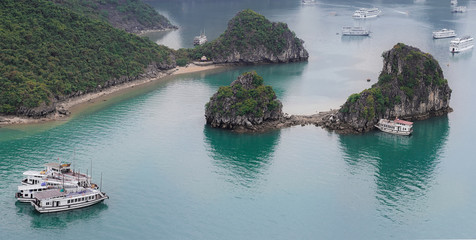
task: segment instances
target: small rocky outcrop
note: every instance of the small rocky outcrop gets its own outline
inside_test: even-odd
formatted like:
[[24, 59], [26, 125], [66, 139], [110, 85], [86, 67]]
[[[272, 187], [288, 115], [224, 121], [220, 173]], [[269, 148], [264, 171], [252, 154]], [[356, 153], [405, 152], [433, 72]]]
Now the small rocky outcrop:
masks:
[[215, 63], [243, 63], [247, 64], [256, 63], [282, 63], [304, 61], [308, 60], [309, 54], [303, 45], [304, 41], [296, 37], [295, 33], [291, 31], [285, 23], [281, 23], [271, 22], [263, 16], [251, 10], [247, 9], [240, 12], [233, 18], [229, 21], [227, 29], [220, 37], [213, 41], [198, 47], [192, 50], [195, 57], [207, 56]]
[[228, 86], [220, 87], [218, 91], [210, 99], [206, 105], [205, 116], [207, 123], [216, 128], [235, 129], [241, 127], [249, 129], [255, 129], [255, 126], [263, 123], [269, 121], [277, 120], [283, 117], [282, 108], [282, 103], [276, 97], [276, 95], [271, 86], [267, 86], [263, 85], [263, 78], [255, 72], [248, 72], [241, 75]]
[[383, 67], [378, 82], [370, 88], [356, 94], [352, 94], [336, 114], [327, 117], [324, 126], [328, 128], [344, 132], [365, 132], [371, 130], [380, 118], [387, 118], [392, 119], [396, 117], [409, 120], [420, 120], [435, 116], [442, 115], [452, 111], [449, 105], [452, 91], [448, 85], [448, 81], [444, 78], [442, 70], [437, 61], [429, 53], [424, 53], [418, 49], [401, 43], [398, 43], [390, 50], [383, 53]]

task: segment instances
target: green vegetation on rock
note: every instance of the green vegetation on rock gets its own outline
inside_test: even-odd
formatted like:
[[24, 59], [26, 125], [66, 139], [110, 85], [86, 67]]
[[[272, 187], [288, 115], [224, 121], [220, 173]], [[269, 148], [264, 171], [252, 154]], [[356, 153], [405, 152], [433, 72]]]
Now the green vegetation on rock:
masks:
[[205, 107], [207, 122], [216, 127], [221, 127], [232, 128], [236, 125], [244, 125], [247, 121], [253, 124], [257, 124], [269, 119], [278, 119], [281, 115], [282, 104], [276, 97], [276, 95], [271, 86], [263, 85], [264, 79], [255, 72], [248, 72], [243, 74], [229, 86], [223, 86], [218, 89], [217, 93], [212, 96], [209, 103], [207, 103]]
[[92, 19], [101, 20], [109, 23], [114, 27], [134, 33], [144, 30], [148, 30], [155, 29], [159, 30], [166, 29], [175, 28], [166, 17], [160, 14], [154, 9], [140, 0], [50, 0], [57, 4], [65, 7], [75, 12], [86, 16]]
[[1, 0], [0, 5], [0, 81], [0, 113], [18, 113], [19, 108], [31, 108], [38, 107], [43, 103], [47, 105], [56, 99], [82, 92], [92, 91], [110, 80], [124, 76], [135, 77], [142, 73], [147, 66], [154, 63], [161, 69], [167, 69], [175, 66], [175, 61], [171, 55], [171, 50], [150, 41], [114, 28], [108, 24], [101, 21], [95, 21], [45, 0]]
[[391, 118], [396, 117], [411, 118], [423, 118], [432, 115], [437, 115], [449, 111], [449, 100], [451, 93], [447, 80], [443, 78], [443, 73], [438, 63], [430, 54], [421, 52], [419, 49], [400, 43], [398, 43], [389, 51], [383, 53], [384, 63], [383, 69], [376, 84], [360, 93], [352, 94], [341, 108], [338, 117], [341, 123], [346, 123], [350, 125], [357, 131], [365, 131], [371, 129], [379, 118]]
[[[295, 33], [289, 30], [287, 24], [283, 23], [274, 23], [270, 21], [263, 16], [249, 9], [240, 12], [229, 21], [227, 30], [216, 39], [203, 45], [194, 48], [187, 51], [188, 55], [191, 59], [198, 59], [203, 56], [207, 56], [215, 62], [256, 62], [260, 61], [277, 62], [298, 61], [307, 60], [308, 56], [307, 52], [303, 47], [303, 41], [296, 37]], [[282, 54], [287, 50], [289, 55], [282, 58], [276, 57]], [[239, 52], [239, 56], [235, 55]]]

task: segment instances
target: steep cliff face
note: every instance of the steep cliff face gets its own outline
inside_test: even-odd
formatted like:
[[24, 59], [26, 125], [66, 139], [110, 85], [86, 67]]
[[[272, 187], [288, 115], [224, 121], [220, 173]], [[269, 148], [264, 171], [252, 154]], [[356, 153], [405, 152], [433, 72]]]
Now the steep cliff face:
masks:
[[365, 90], [358, 94], [352, 94], [341, 108], [337, 114], [329, 119], [327, 126], [332, 129], [346, 129], [355, 132], [363, 132], [371, 130], [380, 118], [393, 118], [397, 117], [410, 120], [419, 120], [448, 113], [452, 110], [449, 105], [452, 90], [450, 88], [437, 61], [430, 54], [421, 52], [419, 49], [399, 43], [390, 50], [381, 54], [384, 59], [383, 68], [377, 83], [370, 88]]
[[282, 109], [282, 104], [276, 97], [276, 95], [271, 86], [267, 86], [263, 85], [263, 78], [256, 74], [256, 72], [248, 72], [239, 76], [237, 80], [233, 81], [230, 86], [222, 87], [210, 98], [210, 102], [206, 103], [205, 115], [207, 123], [213, 127], [220, 128], [234, 129], [240, 126], [252, 129], [254, 125], [259, 125], [266, 121], [275, 120], [279, 119], [283, 116]]
[[294, 32], [290, 31], [286, 23], [275, 23], [271, 22], [263, 16], [249, 9], [240, 12], [233, 18], [229, 21], [227, 30], [217, 39], [211, 42], [207, 43], [192, 50], [195, 59], [204, 55], [210, 58], [216, 63], [259, 63], [263, 62], [270, 63], [281, 63], [303, 61], [307, 60], [309, 56], [303, 45], [304, 41], [296, 37]]

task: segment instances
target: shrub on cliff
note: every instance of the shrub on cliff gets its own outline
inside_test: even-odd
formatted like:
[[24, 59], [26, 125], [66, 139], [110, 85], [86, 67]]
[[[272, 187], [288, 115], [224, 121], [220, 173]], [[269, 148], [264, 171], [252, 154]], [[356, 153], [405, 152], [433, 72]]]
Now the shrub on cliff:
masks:
[[381, 73], [378, 82], [369, 89], [367, 89], [358, 94], [352, 94], [341, 108], [337, 116], [341, 124], [346, 124], [358, 132], [367, 131], [373, 128], [376, 122], [381, 118], [393, 118], [398, 117], [408, 119], [423, 119], [431, 116], [444, 114], [451, 110], [449, 103], [451, 95], [451, 90], [448, 85], [448, 81], [444, 77], [441, 68], [438, 63], [430, 54], [421, 52], [419, 49], [406, 45], [402, 43], [398, 43], [390, 50], [383, 53], [384, 65]]
[[282, 115], [282, 104], [276, 97], [276, 95], [271, 86], [265, 86], [263, 83], [263, 78], [255, 72], [242, 73], [230, 86], [223, 86], [219, 88], [217, 92], [211, 97], [209, 102], [205, 105], [205, 116], [208, 124], [217, 127], [233, 129], [237, 126], [250, 126], [256, 124], [261, 124], [263, 121], [279, 119]]

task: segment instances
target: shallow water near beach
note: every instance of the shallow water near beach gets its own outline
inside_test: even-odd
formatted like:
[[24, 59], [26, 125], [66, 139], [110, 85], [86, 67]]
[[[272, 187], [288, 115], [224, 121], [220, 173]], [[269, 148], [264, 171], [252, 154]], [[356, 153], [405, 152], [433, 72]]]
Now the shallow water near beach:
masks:
[[[476, 61], [472, 51], [452, 56], [448, 51], [449, 39], [433, 40], [430, 32], [440, 28], [455, 29], [459, 35], [469, 34], [476, 37], [476, 6], [474, 1], [460, 0], [458, 4], [468, 6], [468, 12], [456, 15], [450, 13], [449, 1], [362, 1], [320, 1], [313, 5], [301, 5], [300, 1], [152, 1], [146, 1], [181, 27], [178, 31], [148, 34], [153, 41], [176, 48], [191, 47], [194, 36], [204, 29], [209, 39], [217, 38], [225, 29], [227, 21], [239, 10], [249, 7], [274, 21], [283, 21], [304, 40], [311, 57], [307, 63], [284, 64], [240, 67], [218, 72], [204, 72], [177, 76], [115, 97], [79, 113], [65, 123], [0, 128], [0, 239], [77, 239], [81, 237], [120, 239], [411, 239], [476, 238], [476, 184], [474, 180], [476, 165], [473, 138], [476, 132], [472, 125], [475, 118]], [[260, 134], [237, 134], [205, 126], [204, 105], [219, 86], [228, 85], [242, 72], [256, 70], [275, 91], [289, 114], [310, 114], [340, 107], [349, 95], [370, 87], [376, 80], [382, 67], [381, 54], [398, 42], [403, 42], [430, 53], [438, 60], [453, 91], [451, 102], [454, 112], [446, 116], [416, 122], [413, 135], [409, 137], [395, 136], [376, 131], [363, 135], [340, 135], [312, 126], [296, 127]], [[62, 213], [38, 215], [29, 204], [16, 204], [14, 194], [25, 170], [41, 169], [42, 164], [58, 160], [69, 161], [82, 172], [90, 171], [91, 160], [94, 181], [99, 183], [101, 172], [103, 176], [102, 189], [111, 197], [103, 203], [88, 208]], [[355, 8], [373, 6], [381, 8], [384, 14], [377, 19], [357, 21], [350, 17]], [[370, 38], [344, 38], [338, 34], [345, 25], [367, 26], [373, 33]]]

